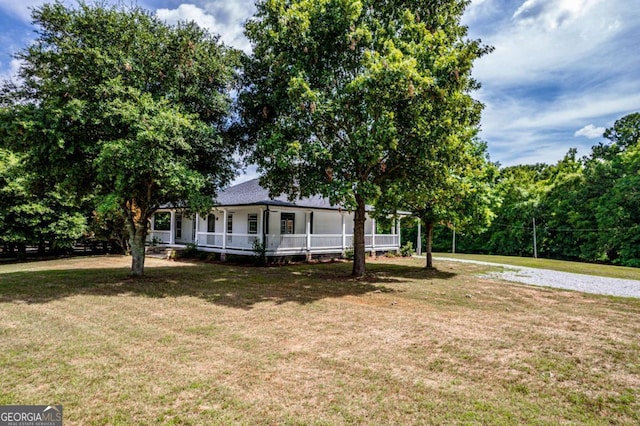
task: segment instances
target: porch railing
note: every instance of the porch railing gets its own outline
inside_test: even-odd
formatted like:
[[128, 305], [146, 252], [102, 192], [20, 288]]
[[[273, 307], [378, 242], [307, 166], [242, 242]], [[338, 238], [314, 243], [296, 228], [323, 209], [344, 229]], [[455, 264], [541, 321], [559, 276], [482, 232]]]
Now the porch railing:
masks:
[[[266, 237], [267, 242], [265, 247], [267, 251], [302, 251], [307, 249], [307, 234], [291, 234], [287, 235], [269, 234]], [[343, 249], [343, 234], [310, 234], [310, 249]], [[261, 241], [262, 236], [258, 234], [227, 234], [225, 248], [240, 250], [253, 250], [255, 241]], [[198, 246], [213, 248], [223, 248], [224, 234], [218, 233], [198, 232], [196, 237]], [[398, 247], [398, 235], [386, 234], [376, 234], [375, 239], [375, 247], [386, 248]], [[344, 239], [344, 247], [348, 248], [353, 246], [353, 234], [345, 234]], [[365, 246], [371, 250], [373, 240], [372, 235], [368, 233], [365, 237]], [[166, 241], [169, 241], [168, 231], [153, 231], [157, 232], [166, 232]]]
[[211, 247], [215, 248], [218, 247], [222, 247], [223, 239], [223, 233], [214, 233], [198, 232], [196, 236], [197, 245], [205, 247]]
[[154, 231], [151, 231], [150, 240], [152, 242], [157, 242], [161, 244], [170, 244], [170, 241], [171, 231], [152, 230]]
[[[311, 234], [311, 248], [342, 248], [343, 239], [341, 234]], [[348, 241], [345, 247], [349, 247]]]
[[375, 237], [375, 246], [378, 247], [387, 247], [391, 246], [394, 247], [398, 245], [398, 235], [388, 234], [377, 234]]
[[276, 250], [299, 249], [306, 249], [307, 243], [307, 236], [304, 234], [276, 235], [270, 234], [266, 236], [267, 238], [267, 242], [266, 246], [267, 250]]
[[231, 249], [252, 250], [254, 247], [254, 243], [259, 239], [258, 235], [254, 234], [227, 234], [227, 242], [226, 247]]

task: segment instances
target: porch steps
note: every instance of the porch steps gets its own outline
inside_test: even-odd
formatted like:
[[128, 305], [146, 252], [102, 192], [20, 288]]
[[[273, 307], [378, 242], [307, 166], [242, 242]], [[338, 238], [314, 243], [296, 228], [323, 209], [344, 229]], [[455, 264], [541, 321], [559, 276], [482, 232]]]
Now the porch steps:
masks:
[[177, 253], [184, 250], [184, 247], [177, 247], [155, 246], [147, 246], [145, 252], [146, 256], [156, 258], [166, 259], [175, 258], [176, 254]]

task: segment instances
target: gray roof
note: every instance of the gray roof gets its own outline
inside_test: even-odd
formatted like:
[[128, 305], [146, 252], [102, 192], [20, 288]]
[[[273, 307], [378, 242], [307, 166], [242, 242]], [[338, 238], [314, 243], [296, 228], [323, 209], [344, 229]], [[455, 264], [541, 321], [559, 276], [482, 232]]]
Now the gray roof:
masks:
[[[258, 177], [243, 183], [237, 184], [219, 192], [215, 202], [218, 207], [233, 206], [246, 206], [255, 205], [306, 208], [332, 210], [348, 210], [341, 206], [331, 204], [328, 199], [318, 195], [310, 197], [300, 198], [290, 202], [285, 194], [274, 198], [271, 198], [267, 189], [260, 186]], [[366, 211], [370, 212], [374, 210], [372, 206], [366, 204]], [[410, 212], [399, 211], [398, 214], [405, 216], [410, 215]], [[172, 208], [170, 205], [166, 204], [159, 207], [163, 209]]]
[[317, 195], [310, 197], [300, 198], [293, 201], [289, 201], [286, 195], [281, 195], [274, 198], [270, 198], [268, 189], [261, 187], [257, 178], [249, 181], [232, 186], [224, 190], [219, 192], [215, 203], [220, 206], [232, 206], [257, 205], [308, 208], [337, 210], [344, 209], [341, 207], [330, 203], [328, 199]]

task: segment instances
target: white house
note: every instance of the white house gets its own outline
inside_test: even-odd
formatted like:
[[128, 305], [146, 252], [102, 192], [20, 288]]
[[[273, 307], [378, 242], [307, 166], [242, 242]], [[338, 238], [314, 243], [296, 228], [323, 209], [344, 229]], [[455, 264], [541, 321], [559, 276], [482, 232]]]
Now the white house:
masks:
[[[290, 203], [284, 195], [271, 199], [267, 190], [259, 185], [258, 178], [231, 187], [219, 193], [215, 207], [207, 216], [187, 215], [178, 210], [167, 208], [159, 209], [152, 219], [149, 241], [169, 247], [183, 247], [189, 244], [195, 244], [198, 250], [220, 253], [224, 259], [227, 254], [242, 255], [255, 255], [256, 243], [263, 244], [267, 257], [293, 256], [342, 255], [353, 246], [354, 215], [338, 206], [331, 205], [326, 198], [318, 197], [302, 198]], [[387, 233], [378, 232], [375, 219], [368, 217], [365, 223], [365, 245], [368, 252], [396, 251], [400, 249], [400, 224], [398, 219]]]

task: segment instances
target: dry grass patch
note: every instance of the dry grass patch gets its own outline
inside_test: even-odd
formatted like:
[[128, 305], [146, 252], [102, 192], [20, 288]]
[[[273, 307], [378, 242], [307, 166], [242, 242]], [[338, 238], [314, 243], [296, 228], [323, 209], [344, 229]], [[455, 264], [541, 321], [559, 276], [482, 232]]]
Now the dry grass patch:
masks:
[[139, 280], [126, 279], [129, 258], [109, 257], [24, 264], [26, 271], [12, 265], [0, 266], [0, 367], [3, 371], [0, 404], [64, 404], [66, 424], [472, 424], [557, 423], [630, 424], [640, 423], [640, 301], [503, 283], [476, 277], [487, 267], [441, 262], [437, 271], [424, 271], [421, 260], [385, 259], [369, 263], [369, 278], [357, 282], [349, 278], [350, 264], [340, 263], [261, 268], [198, 263], [187, 264], [149, 259], [146, 278]]

